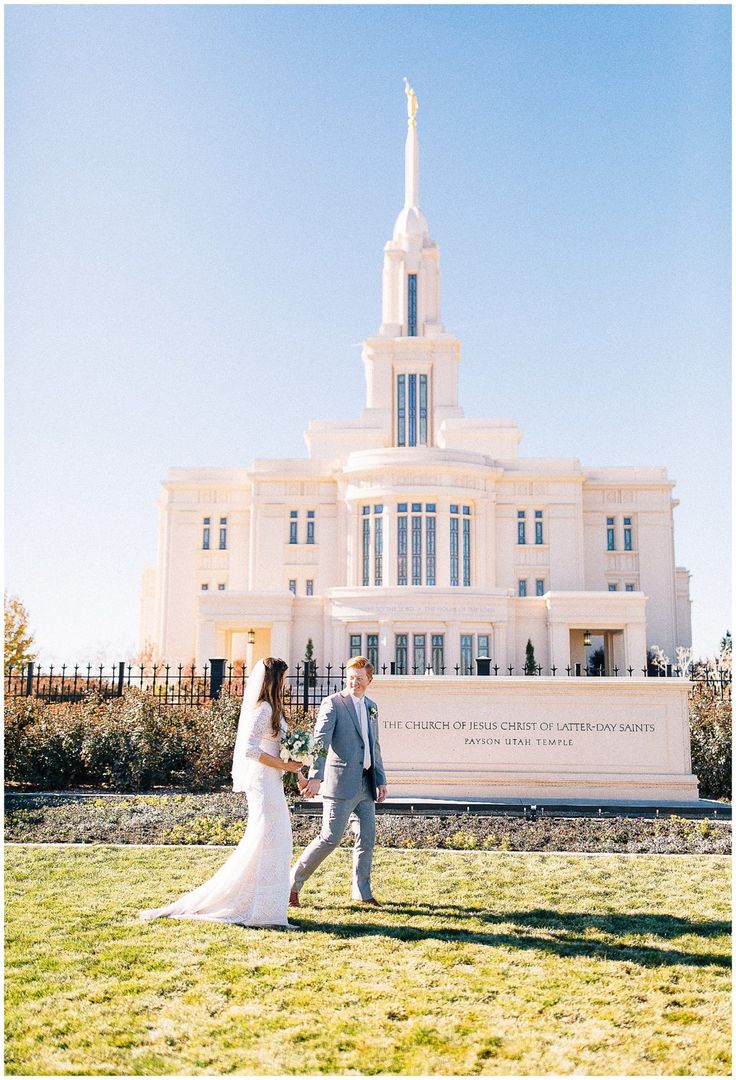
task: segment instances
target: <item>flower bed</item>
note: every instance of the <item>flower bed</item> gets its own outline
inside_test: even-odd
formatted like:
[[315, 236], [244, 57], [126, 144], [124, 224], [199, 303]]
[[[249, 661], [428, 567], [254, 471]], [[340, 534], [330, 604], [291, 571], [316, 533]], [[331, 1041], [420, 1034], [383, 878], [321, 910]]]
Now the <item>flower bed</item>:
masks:
[[[441, 848], [462, 850], [563, 851], [651, 853], [728, 854], [732, 847], [730, 822], [675, 818], [646, 819], [621, 817], [600, 819], [546, 817], [535, 822], [513, 817], [485, 817], [464, 814], [440, 817], [377, 815], [377, 844], [389, 848]], [[161, 794], [129, 797], [101, 796], [6, 795], [5, 841], [51, 843], [236, 844], [242, 836], [248, 819], [245, 796], [231, 793], [205, 794]], [[319, 818], [292, 815], [295, 847], [303, 846], [313, 838], [319, 827]], [[342, 843], [352, 844], [350, 832]]]

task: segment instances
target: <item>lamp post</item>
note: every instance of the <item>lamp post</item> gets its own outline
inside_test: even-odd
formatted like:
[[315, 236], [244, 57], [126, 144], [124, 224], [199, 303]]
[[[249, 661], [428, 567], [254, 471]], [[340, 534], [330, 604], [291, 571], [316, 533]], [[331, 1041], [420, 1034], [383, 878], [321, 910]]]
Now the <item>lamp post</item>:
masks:
[[585, 650], [585, 674], [588, 675], [591, 673], [589, 671], [588, 654], [587, 650], [591, 645], [591, 634], [589, 630], [585, 630], [584, 633], [583, 642]]
[[247, 632], [247, 668], [249, 675], [252, 670], [253, 664], [253, 647], [255, 643], [255, 630], [251, 627]]

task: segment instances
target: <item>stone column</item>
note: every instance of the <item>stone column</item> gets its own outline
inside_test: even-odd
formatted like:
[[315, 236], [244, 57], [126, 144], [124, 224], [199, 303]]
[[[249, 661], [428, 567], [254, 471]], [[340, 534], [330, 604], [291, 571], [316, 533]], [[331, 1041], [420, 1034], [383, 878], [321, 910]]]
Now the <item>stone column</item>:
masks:
[[455, 675], [455, 667], [460, 664], [460, 626], [459, 622], [447, 622], [445, 629], [445, 674], [450, 675]]
[[346, 638], [346, 625], [341, 621], [334, 621], [332, 627], [332, 656], [331, 661], [335, 669], [339, 671], [340, 665], [346, 662], [348, 655], [348, 644]]
[[383, 587], [393, 587], [396, 582], [396, 556], [395, 523], [396, 519], [395, 510], [395, 499], [390, 502], [384, 502], [383, 519]]
[[379, 642], [379, 656], [380, 666], [386, 665], [387, 672], [390, 672], [390, 665], [394, 658], [394, 641], [392, 628], [393, 624], [391, 619], [380, 619], [378, 628]]
[[478, 499], [475, 504], [471, 527], [471, 583], [474, 587], [489, 588], [488, 572], [487, 535], [486, 523], [487, 517], [487, 507], [483, 499]]
[[218, 632], [215, 620], [200, 620], [197, 625], [195, 662], [198, 666], [208, 662], [209, 658], [223, 656], [225, 655], [226, 641], [224, 631]]
[[565, 673], [565, 669], [571, 663], [570, 654], [570, 633], [567, 624], [559, 622], [548, 621], [548, 635], [549, 667], [556, 666], [558, 674]]
[[634, 675], [643, 676], [643, 670], [646, 666], [646, 624], [638, 623], [627, 623], [624, 629], [624, 664], [627, 669], [630, 665], [634, 670]]
[[339, 586], [346, 585], [349, 580], [349, 557], [347, 553], [347, 513], [345, 499], [345, 487], [343, 483], [338, 482], [335, 503], [335, 523], [336, 553], [333, 557], [334, 575], [329, 584]]
[[508, 628], [506, 622], [494, 621], [492, 625], [491, 653], [492, 661], [492, 667], [497, 664], [499, 668], [499, 674], [507, 674], [506, 669], [509, 663], [508, 654]]
[[496, 526], [496, 492], [489, 492], [482, 502], [483, 512], [482, 518], [485, 550], [482, 578], [478, 577], [481, 587], [492, 589], [496, 588], [497, 584], [496, 550], [495, 546]]
[[271, 655], [280, 657], [294, 664], [301, 658], [297, 657], [291, 657], [291, 646], [292, 642], [291, 625], [289, 622], [280, 620], [273, 623], [271, 627]]

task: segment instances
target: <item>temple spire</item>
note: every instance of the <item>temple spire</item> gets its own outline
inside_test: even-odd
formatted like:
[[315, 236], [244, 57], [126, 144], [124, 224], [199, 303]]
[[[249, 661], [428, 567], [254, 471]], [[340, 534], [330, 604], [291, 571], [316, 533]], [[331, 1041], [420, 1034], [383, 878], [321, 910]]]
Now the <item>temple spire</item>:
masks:
[[416, 123], [418, 104], [416, 93], [405, 77], [404, 86], [407, 104], [408, 127], [405, 150], [405, 201], [395, 221], [392, 238], [384, 247], [381, 337], [435, 337], [445, 335], [440, 316], [440, 291], [439, 250], [430, 237], [428, 224], [419, 206], [419, 150]]
[[416, 115], [418, 108], [418, 100], [406, 77], [404, 77], [405, 91], [407, 99], [408, 127], [405, 150], [405, 200], [404, 205], [406, 209], [419, 206], [419, 148], [416, 127]]

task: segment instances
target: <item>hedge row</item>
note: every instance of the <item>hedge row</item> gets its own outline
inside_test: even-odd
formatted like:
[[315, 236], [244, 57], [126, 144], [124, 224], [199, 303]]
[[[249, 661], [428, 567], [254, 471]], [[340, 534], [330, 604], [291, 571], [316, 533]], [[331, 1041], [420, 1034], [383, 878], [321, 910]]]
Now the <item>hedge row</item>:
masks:
[[206, 705], [187, 707], [160, 703], [149, 694], [131, 688], [123, 697], [104, 700], [92, 692], [76, 703], [46, 704], [30, 697], [6, 701], [5, 724], [5, 780], [44, 790], [64, 789], [89, 785], [117, 791], [146, 791], [158, 786], [180, 785], [194, 791], [216, 790], [231, 783], [232, 754], [241, 700], [226, 695]]
[[[162, 704], [150, 695], [131, 688], [123, 697], [103, 700], [93, 693], [78, 703], [48, 704], [32, 698], [10, 699], [6, 704], [5, 727], [5, 779], [43, 791], [93, 785], [116, 791], [146, 791], [158, 786], [182, 786], [193, 791], [210, 791], [229, 786], [234, 740], [240, 706], [239, 699], [226, 696], [206, 705], [187, 707]], [[702, 798], [731, 798], [731, 728], [730, 685], [723, 696], [712, 686], [698, 685], [692, 690], [690, 708], [693, 769], [700, 781], [700, 793]]]
[[[377, 844], [393, 848], [442, 848], [468, 850], [730, 854], [731, 831], [730, 822], [711, 820], [613, 818], [609, 819], [549, 818], [527, 821], [522, 818], [451, 815], [441, 817], [377, 815]], [[247, 823], [246, 797], [231, 793], [203, 795], [149, 795], [126, 797], [11, 795], [6, 797], [6, 841], [51, 843], [70, 842], [85, 843], [238, 844]], [[306, 845], [318, 831], [320, 818], [292, 814], [295, 847]], [[342, 842], [352, 844], [350, 830]]]

